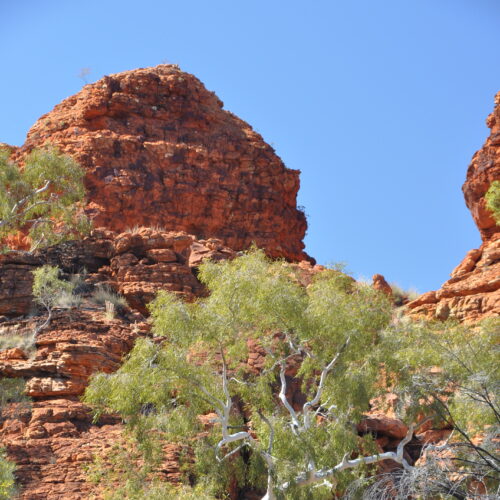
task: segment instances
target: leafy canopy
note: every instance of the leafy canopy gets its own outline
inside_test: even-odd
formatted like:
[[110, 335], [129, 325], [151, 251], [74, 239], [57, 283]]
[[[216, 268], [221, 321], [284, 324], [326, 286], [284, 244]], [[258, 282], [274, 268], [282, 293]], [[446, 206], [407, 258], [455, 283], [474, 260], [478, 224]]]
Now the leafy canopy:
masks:
[[35, 150], [27, 157], [25, 165], [21, 168], [9, 160], [9, 151], [3, 148], [0, 152], [0, 240], [19, 231], [27, 231], [31, 241], [32, 249], [58, 243], [80, 233], [86, 233], [89, 229], [89, 221], [80, 211], [85, 192], [83, 181], [84, 171], [74, 160], [53, 150]]
[[[281, 261], [270, 262], [261, 251], [254, 250], [236, 259], [219, 263], [205, 262], [200, 267], [199, 277], [211, 294], [189, 305], [168, 292], [160, 292], [150, 307], [155, 333], [165, 338], [160, 344], [140, 339], [127, 360], [116, 374], [95, 376], [84, 397], [100, 411], [114, 410], [121, 414], [143, 442], [153, 435], [176, 442], [193, 444], [198, 482], [210, 485], [214, 494], [223, 494], [232, 476], [238, 478], [238, 483], [267, 489], [271, 496], [284, 485], [293, 498], [321, 498], [330, 495], [330, 488], [309, 487], [302, 480], [304, 471], [320, 471], [341, 461], [345, 454], [359, 449], [360, 442], [353, 425], [368, 408], [369, 401], [381, 388], [378, 383], [380, 362], [387, 357], [379, 336], [390, 320], [390, 305], [385, 296], [337, 271], [326, 270], [307, 288], [301, 286], [293, 267]], [[292, 406], [285, 395], [292, 381], [302, 381], [303, 402]], [[263, 355], [259, 367], [248, 364], [259, 349]], [[237, 450], [252, 450], [249, 459], [237, 454]], [[343, 481], [340, 473], [337, 484]]]
[[[498, 445], [500, 429], [498, 344], [500, 324], [497, 318], [475, 327], [448, 322], [425, 323], [391, 316], [391, 309], [385, 296], [335, 270], [323, 271], [308, 288], [301, 286], [292, 265], [268, 261], [262, 252], [254, 250], [232, 261], [201, 264], [199, 276], [211, 294], [189, 305], [168, 292], [160, 292], [150, 307], [155, 333], [163, 338], [162, 342], [140, 339], [121, 369], [113, 375], [96, 375], [85, 396], [99, 411], [118, 411], [135, 434], [150, 464], [158, 445], [154, 440], [176, 442], [192, 450], [183, 463], [189, 479], [208, 494], [224, 497], [232, 478], [242, 489], [251, 488], [267, 492], [263, 498], [330, 499], [333, 491], [345, 490], [351, 498], [465, 498], [473, 485], [493, 494], [500, 492]], [[369, 437], [359, 438], [354, 425], [369, 407], [370, 399], [388, 390], [398, 395], [397, 413], [408, 423], [411, 430], [395, 452], [378, 453]], [[455, 429], [449, 441], [440, 447], [425, 447], [425, 460], [411, 466], [404, 458], [404, 446], [423, 415]], [[386, 477], [375, 478], [368, 465], [389, 458], [404, 465]], [[145, 497], [158, 486], [140, 481], [139, 494]], [[291, 400], [289, 388], [300, 384], [299, 400]]]

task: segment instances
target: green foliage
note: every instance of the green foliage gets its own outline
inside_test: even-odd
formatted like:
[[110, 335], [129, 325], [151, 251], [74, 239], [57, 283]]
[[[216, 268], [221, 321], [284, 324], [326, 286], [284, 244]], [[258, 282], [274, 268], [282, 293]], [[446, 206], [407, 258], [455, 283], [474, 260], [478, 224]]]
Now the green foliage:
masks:
[[[500, 493], [500, 405], [500, 318], [491, 318], [480, 325], [470, 326], [449, 322], [432, 324], [421, 322], [401, 321], [398, 328], [399, 333], [386, 340], [392, 343], [394, 354], [386, 365], [393, 377], [389, 382], [400, 396], [400, 414], [410, 421], [423, 413], [432, 416], [437, 423], [446, 423], [454, 429], [452, 438], [443, 450], [445, 454], [444, 458], [431, 450], [429, 457], [420, 468], [400, 478], [400, 484], [409, 489], [401, 495], [421, 495], [426, 498], [439, 489], [442, 493], [467, 489], [471, 479], [483, 486], [487, 491]], [[442, 485], [449, 485], [448, 490]]]
[[[453, 453], [453, 468], [438, 456], [430, 455], [424, 465], [398, 483], [409, 488], [398, 498], [444, 491], [464, 475], [484, 482], [491, 492], [499, 475], [490, 467], [489, 456], [497, 456], [499, 372], [498, 359], [499, 323], [496, 319], [474, 328], [452, 323], [426, 323], [391, 317], [391, 307], [386, 296], [334, 269], [320, 273], [308, 288], [301, 287], [292, 267], [281, 261], [271, 263], [261, 251], [253, 250], [234, 260], [219, 263], [205, 262], [200, 267], [199, 277], [211, 292], [209, 296], [187, 304], [168, 292], [160, 292], [150, 307], [154, 331], [162, 340], [139, 339], [126, 362], [115, 374], [94, 376], [84, 399], [95, 406], [96, 412], [115, 411], [121, 414], [143, 448], [147, 462], [151, 436], [190, 447], [196, 459], [183, 463], [192, 485], [211, 484], [210, 494], [221, 497], [234, 477], [242, 488], [267, 489], [268, 498], [324, 499], [332, 497], [332, 489], [344, 491], [356, 480], [380, 493], [385, 487], [372, 479], [374, 469], [363, 465], [347, 470], [339, 469], [328, 474], [329, 483], [307, 482], [309, 471], [327, 471], [339, 464], [347, 454], [378, 455], [371, 437], [359, 438], [354, 425], [368, 408], [372, 398], [389, 390], [399, 394], [399, 413], [409, 424], [425, 413], [458, 429], [446, 451]], [[290, 407], [286, 392], [295, 377], [308, 404]], [[249, 366], [249, 345], [265, 354], [258, 369]], [[473, 437], [482, 435], [481, 450], [473, 445]], [[426, 490], [414, 489], [421, 481], [430, 487]]]
[[142, 453], [138, 449], [134, 442], [126, 439], [116, 444], [104, 455], [96, 456], [91, 464], [86, 467], [86, 474], [89, 481], [100, 486], [104, 500], [163, 500], [167, 498], [174, 500], [215, 500], [214, 496], [210, 493], [214, 488], [209, 484], [200, 485], [194, 488], [162, 482], [154, 477], [155, 461], [144, 462]]
[[[390, 319], [390, 305], [385, 297], [368, 286], [356, 284], [351, 278], [335, 270], [324, 271], [307, 290], [300, 285], [292, 268], [282, 261], [270, 262], [261, 251], [254, 250], [234, 260], [220, 263], [205, 262], [200, 268], [199, 277], [210, 291], [210, 296], [189, 305], [168, 292], [160, 292], [150, 307], [155, 333], [165, 337], [162, 345], [140, 338], [126, 362], [116, 374], [94, 376], [84, 398], [100, 411], [117, 410], [141, 439], [158, 430], [168, 441], [191, 442], [196, 458], [193, 472], [200, 481], [208, 478], [217, 483], [219, 495], [227, 488], [230, 477], [239, 477], [239, 483], [265, 488], [268, 465], [259, 457], [268, 447], [271, 425], [274, 433], [272, 453], [276, 460], [273, 475], [275, 484], [291, 481], [314, 460], [317, 468], [332, 466], [360, 445], [352, 425], [368, 407], [369, 401], [380, 389], [377, 385], [379, 363], [385, 356], [378, 338]], [[326, 379], [314, 410], [325, 415], [322, 422], [312, 416], [310, 427], [299, 433], [290, 432], [290, 413], [276, 397], [281, 368], [291, 359], [302, 359], [298, 373], [304, 382], [302, 389], [309, 400], [318, 392], [319, 374], [336, 356], [338, 360]], [[221, 438], [220, 414], [214, 424], [203, 424], [198, 415], [220, 411], [220, 402], [227, 401], [226, 389], [238, 405], [231, 405], [229, 424], [233, 432], [251, 430], [257, 438], [251, 443], [252, 459], [238, 453], [219, 463], [214, 453]], [[257, 342], [267, 353], [262, 370], [255, 373], [247, 364], [249, 342]], [[324, 498], [326, 488], [297, 488], [294, 498]], [[219, 446], [221, 456], [235, 449], [238, 443]], [[224, 379], [224, 369], [230, 376]]]
[[60, 269], [57, 267], [48, 265], [44, 265], [33, 271], [34, 278], [32, 291], [36, 302], [43, 306], [49, 312], [65, 297], [72, 294], [74, 286], [72, 283], [59, 279]]
[[500, 224], [500, 181], [498, 180], [493, 181], [485, 195], [486, 205], [489, 210], [493, 213], [493, 216], [497, 223], [497, 225]]
[[0, 500], [7, 500], [12, 499], [14, 495], [16, 490], [15, 485], [15, 478], [14, 476], [15, 466], [12, 462], [8, 461], [3, 450], [0, 448]]
[[83, 181], [84, 170], [70, 157], [58, 154], [55, 150], [35, 150], [27, 157], [24, 167], [21, 168], [9, 161], [9, 151], [0, 149], [0, 239], [21, 230], [27, 230], [32, 242], [32, 249], [58, 243], [89, 231], [90, 227], [89, 222], [81, 213], [81, 206], [85, 193]]

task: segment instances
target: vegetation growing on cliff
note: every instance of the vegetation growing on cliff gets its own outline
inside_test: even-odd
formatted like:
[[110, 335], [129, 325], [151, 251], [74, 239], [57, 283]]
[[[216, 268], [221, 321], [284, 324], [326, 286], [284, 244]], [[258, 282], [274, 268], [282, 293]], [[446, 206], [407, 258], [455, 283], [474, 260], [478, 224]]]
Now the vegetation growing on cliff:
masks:
[[85, 192], [83, 183], [84, 171], [74, 160], [67, 156], [59, 154], [53, 150], [34, 150], [26, 159], [25, 165], [21, 168], [9, 160], [9, 151], [4, 149], [0, 151], [0, 241], [21, 231], [26, 232], [31, 240], [31, 250], [54, 244], [89, 231], [89, 222], [82, 213], [80, 204], [84, 198]]
[[[337, 271], [325, 271], [307, 289], [299, 286], [292, 269], [281, 262], [270, 262], [258, 250], [229, 262], [202, 264], [199, 276], [212, 294], [190, 305], [179, 300], [172, 294], [161, 292], [151, 306], [155, 332], [166, 339], [160, 344], [141, 338], [128, 359], [116, 374], [95, 376], [85, 396], [100, 411], [119, 411], [152, 458], [151, 437], [192, 446], [193, 454], [185, 464], [192, 478], [215, 495], [223, 495], [231, 480], [266, 492], [264, 498], [331, 498], [332, 490], [341, 491], [354, 485], [382, 489], [381, 483], [374, 481], [370, 465], [390, 458], [402, 465], [402, 475], [391, 474], [390, 489], [424, 470], [409, 463], [404, 449], [425, 413], [443, 425], [453, 426], [458, 430], [447, 446], [445, 460], [429, 447], [426, 453], [440, 466], [434, 472], [434, 493], [448, 497], [460, 478], [460, 490], [466, 489], [471, 477], [489, 490], [498, 487], [498, 454], [493, 448], [498, 431], [498, 369], [496, 365], [495, 326], [477, 332], [458, 325], [436, 326], [402, 320], [390, 325], [391, 310], [385, 296]], [[355, 426], [375, 395], [386, 392], [389, 387], [400, 396], [400, 414], [409, 424], [409, 432], [394, 451], [380, 453], [368, 435], [360, 439]], [[302, 379], [299, 401], [290, 399], [291, 385]], [[249, 355], [261, 351], [260, 364], [249, 364]], [[482, 445], [474, 445], [473, 437], [483, 435]]]
[[4, 451], [0, 448], [0, 500], [7, 500], [11, 499], [15, 492], [15, 480], [14, 475], [15, 465], [11, 462], [6, 459]]
[[495, 499], [500, 493], [500, 366], [498, 362], [500, 351], [500, 319], [492, 318], [474, 327], [449, 322], [433, 324], [413, 321], [407, 318], [395, 325], [395, 335], [390, 337], [393, 344], [392, 369], [392, 385], [399, 401], [398, 415], [409, 422], [420, 416], [427, 415], [433, 419], [438, 428], [453, 429], [447, 440], [438, 445], [429, 444], [423, 447], [420, 460], [415, 467], [405, 467], [388, 475], [382, 475], [374, 480], [359, 480], [349, 486], [350, 498], [359, 498], [359, 487], [363, 492], [362, 499], [403, 500], [410, 498], [463, 499]]
[[36, 269], [33, 273], [34, 278], [33, 285], [33, 296], [36, 302], [47, 310], [47, 316], [44, 322], [36, 328], [35, 335], [51, 323], [52, 316], [54, 307], [62, 300], [66, 300], [66, 296], [71, 296], [75, 284], [59, 279], [60, 269], [55, 266], [45, 265]]
[[[30, 403], [30, 399], [24, 394], [25, 384], [24, 379], [17, 379], [0, 377], [0, 423], [2, 422], [5, 408], [9, 407], [9, 412], [11, 417], [15, 415], [16, 411], [21, 411], [27, 407]], [[0, 500], [8, 500], [14, 497], [16, 490], [14, 471], [15, 471], [15, 464], [8, 460], [4, 449], [0, 448]], [[16, 406], [9, 406], [14, 402]]]
[[[168, 440], [183, 441], [206, 431], [206, 436], [193, 442], [198, 479], [224, 489], [232, 476], [266, 490], [269, 499], [281, 490], [300, 499], [306, 490], [321, 496], [333, 486], [326, 480], [334, 476], [336, 486], [342, 484], [346, 475], [329, 470], [361, 445], [351, 422], [357, 422], [377, 389], [378, 371], [382, 350], [374, 348], [380, 333], [390, 320], [390, 306], [385, 297], [367, 286], [355, 284], [351, 278], [336, 271], [326, 271], [306, 291], [293, 277], [291, 268], [280, 262], [269, 262], [261, 252], [252, 252], [231, 262], [202, 264], [199, 276], [211, 291], [210, 297], [187, 305], [170, 294], [161, 292], [151, 307], [156, 333], [167, 336], [163, 345], [158, 346], [146, 340], [139, 341], [129, 359], [116, 375], [96, 377], [87, 392], [86, 399], [103, 409], [114, 408], [144, 437], [150, 429], [159, 429]], [[306, 399], [298, 406], [288, 402], [287, 394], [294, 375], [305, 380], [302, 389]], [[264, 349], [263, 366], [255, 371], [246, 364], [249, 346], [253, 341]], [[211, 413], [211, 417], [203, 424], [197, 415]], [[375, 450], [368, 440], [361, 444], [367, 450]], [[346, 470], [363, 462], [341, 466]], [[324, 484], [325, 488], [311, 487]]]
[[500, 222], [500, 181], [496, 180], [490, 186], [485, 196], [487, 208], [493, 213], [493, 216], [498, 225]]

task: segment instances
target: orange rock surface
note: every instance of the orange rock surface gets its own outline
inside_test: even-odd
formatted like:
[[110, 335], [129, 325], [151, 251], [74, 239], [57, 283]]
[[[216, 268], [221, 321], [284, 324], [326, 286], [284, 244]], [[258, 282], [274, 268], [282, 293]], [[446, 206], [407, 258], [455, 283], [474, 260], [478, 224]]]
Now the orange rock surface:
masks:
[[[92, 425], [91, 410], [77, 400], [87, 384], [90, 375], [98, 371], [111, 372], [118, 368], [124, 355], [130, 350], [139, 331], [127, 320], [120, 319], [110, 320], [105, 318], [103, 312], [86, 308], [57, 313], [50, 326], [36, 338], [36, 356], [29, 358], [19, 353], [19, 349], [4, 351], [0, 361], [0, 376], [23, 378], [26, 382], [26, 393], [34, 399], [32, 404], [9, 404], [0, 414], [0, 441], [7, 451], [9, 458], [16, 462], [16, 477], [23, 489], [19, 498], [25, 500], [57, 499], [80, 500], [89, 498], [93, 485], [88, 481], [84, 466], [89, 464], [95, 455], [110, 447], [121, 433], [121, 426], [118, 420], [109, 417], [97, 425]], [[4, 323], [0, 325], [0, 335], [9, 334], [9, 329], [16, 328], [18, 335], [29, 335], [34, 327], [29, 319], [12, 324]]]
[[493, 238], [496, 234], [500, 233], [500, 227], [495, 222], [490, 211], [486, 208], [484, 196], [492, 182], [496, 180], [500, 180], [500, 91], [495, 98], [495, 106], [494, 110], [487, 118], [486, 123], [491, 130], [490, 135], [483, 146], [473, 157], [471, 163], [468, 167], [466, 181], [462, 188], [467, 206], [471, 211], [472, 216], [481, 234], [483, 241], [487, 241]]
[[452, 271], [450, 280], [443, 284], [440, 290], [428, 292], [408, 304], [408, 311], [410, 315], [444, 320], [452, 317], [462, 321], [473, 322], [500, 315], [500, 226], [496, 225], [491, 213], [486, 207], [484, 196], [492, 182], [500, 179], [500, 92], [496, 95], [494, 112], [487, 117], [487, 124], [491, 129], [490, 135], [481, 149], [476, 152], [468, 169], [466, 181], [463, 186], [465, 200], [483, 239], [483, 243], [480, 248], [469, 251], [461, 263]]
[[137, 226], [161, 226], [168, 230], [185, 231], [200, 238], [217, 238], [234, 250], [246, 249], [254, 242], [271, 256], [296, 261], [307, 259], [302, 241], [307, 225], [304, 213], [296, 208], [296, 197], [299, 187], [299, 171], [288, 169], [267, 143], [246, 123], [222, 108], [224, 104], [196, 78], [172, 65], [161, 65], [153, 68], [140, 69], [107, 76], [57, 105], [52, 111], [41, 117], [29, 131], [25, 145], [15, 154], [18, 158], [35, 148], [49, 143], [75, 158], [87, 171], [85, 182], [88, 192], [88, 213], [95, 225], [118, 231]]
[[[133, 231], [118, 234], [108, 230], [94, 230], [91, 236], [79, 241], [72, 241], [31, 254], [15, 251], [0, 255], [0, 315], [15, 316], [26, 314], [34, 307], [31, 292], [33, 280], [32, 271], [44, 263], [58, 266], [65, 274], [78, 273], [85, 269], [93, 283], [108, 286], [125, 297], [130, 307], [142, 313], [147, 313], [147, 303], [151, 301], [159, 290], [169, 290], [190, 301], [206, 292], [195, 276], [197, 267], [206, 257], [215, 260], [232, 258], [237, 254], [217, 239], [199, 240], [194, 236], [183, 232], [164, 231], [148, 228], [138, 228]], [[299, 264], [312, 267], [309, 261]]]
[[425, 293], [416, 300], [407, 305], [410, 315], [424, 316], [430, 319], [438, 319], [445, 320], [451, 317], [464, 321], [473, 322], [490, 317], [498, 317], [500, 313], [500, 234], [496, 233], [492, 240], [488, 240], [478, 249], [471, 250], [451, 274], [451, 279], [444, 283], [440, 290]]

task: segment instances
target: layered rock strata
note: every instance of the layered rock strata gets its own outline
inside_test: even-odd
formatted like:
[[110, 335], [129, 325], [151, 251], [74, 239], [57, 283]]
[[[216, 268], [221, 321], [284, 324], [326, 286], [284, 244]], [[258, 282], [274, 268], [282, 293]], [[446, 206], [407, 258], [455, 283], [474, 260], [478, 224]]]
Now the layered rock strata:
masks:
[[288, 169], [267, 143], [246, 123], [223, 109], [223, 103], [196, 78], [172, 65], [161, 65], [153, 68], [140, 69], [107, 76], [57, 105], [52, 111], [41, 117], [29, 131], [25, 145], [13, 155], [19, 159], [32, 149], [49, 144], [70, 155], [85, 168], [88, 197], [87, 212], [95, 224], [118, 232], [136, 226], [156, 226], [177, 231], [185, 231], [202, 239], [216, 237], [235, 250], [247, 249], [253, 242], [266, 250], [270, 256], [299, 261], [307, 258], [302, 241], [307, 227], [304, 213], [296, 208], [296, 197], [299, 187], [299, 171]]
[[425, 293], [416, 300], [408, 304], [408, 310], [411, 315], [443, 320], [454, 318], [461, 321], [476, 322], [487, 318], [500, 316], [500, 234], [496, 234], [493, 240], [486, 241], [480, 248], [469, 251], [464, 259], [454, 270], [451, 274], [451, 279], [444, 283], [440, 290]]
[[[111, 372], [118, 368], [124, 355], [129, 351], [140, 329], [124, 319], [108, 320], [102, 311], [88, 308], [57, 313], [50, 326], [36, 338], [36, 353], [31, 359], [19, 349], [5, 350], [0, 358], [0, 377], [16, 377], [26, 380], [26, 392], [34, 401], [30, 404], [10, 404], [0, 412], [0, 441], [6, 449], [9, 458], [16, 462], [16, 478], [22, 490], [19, 499], [26, 500], [58, 499], [81, 500], [88, 498], [93, 487], [86, 474], [85, 467], [89, 465], [95, 456], [109, 448], [121, 433], [120, 421], [110, 417], [93, 426], [90, 410], [77, 400], [86, 387], [90, 375], [98, 371]], [[34, 327], [31, 320], [0, 324], [0, 335], [11, 335], [14, 329], [18, 335], [29, 335]]]
[[15, 251], [0, 255], [0, 315], [13, 316], [28, 314], [33, 307], [31, 292], [33, 280], [32, 271], [43, 264], [58, 266], [66, 274], [85, 274], [90, 284], [107, 286], [123, 295], [132, 308], [142, 313], [147, 313], [147, 303], [152, 300], [158, 290], [169, 290], [190, 301], [206, 292], [195, 276], [197, 267], [206, 257], [215, 260], [232, 258], [237, 254], [217, 239], [200, 240], [183, 232], [169, 232], [147, 228], [138, 228], [133, 231], [117, 234], [107, 230], [95, 230], [91, 236], [80, 241], [69, 242], [40, 251], [33, 255], [20, 251]]
[[440, 290], [428, 292], [408, 304], [408, 313], [412, 315], [444, 320], [452, 317], [461, 321], [474, 322], [491, 317], [498, 317], [500, 313], [500, 226], [496, 224], [491, 212], [486, 208], [484, 196], [492, 182], [500, 179], [500, 92], [495, 97], [495, 107], [493, 113], [488, 116], [486, 123], [491, 130], [490, 135], [481, 149], [475, 153], [469, 166], [466, 180], [463, 186], [465, 201], [480, 232], [483, 242], [480, 248], [469, 251], [463, 260], [451, 273], [451, 279], [444, 283]]

